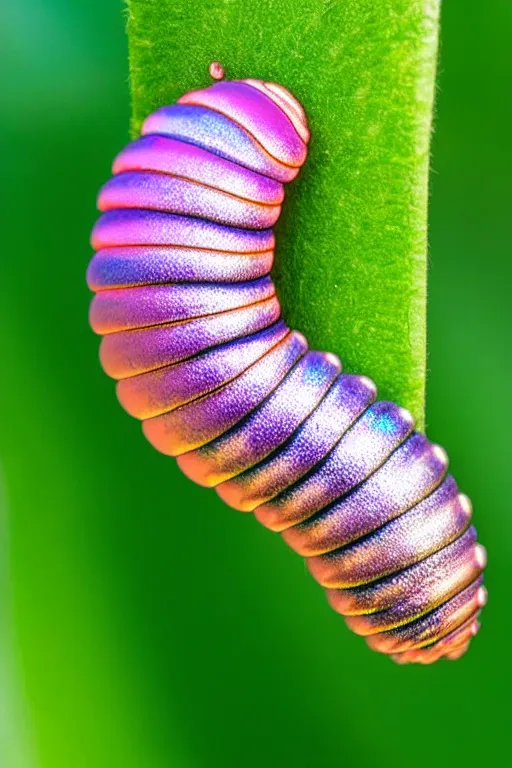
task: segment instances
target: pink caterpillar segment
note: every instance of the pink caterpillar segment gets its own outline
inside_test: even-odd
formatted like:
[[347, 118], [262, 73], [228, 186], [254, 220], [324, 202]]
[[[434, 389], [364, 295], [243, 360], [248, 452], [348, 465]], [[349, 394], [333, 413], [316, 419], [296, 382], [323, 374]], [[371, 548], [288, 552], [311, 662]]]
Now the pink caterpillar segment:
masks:
[[232, 82], [224, 81], [202, 90], [193, 91], [184, 95], [177, 102], [181, 104], [193, 104], [209, 108], [220, 112], [243, 127], [250, 135], [254, 137], [269, 154], [283, 164], [292, 167], [300, 167], [306, 159], [307, 148], [289, 117], [272, 96], [270, 91], [266, 94], [260, 89], [243, 82]]
[[120, 152], [113, 165], [114, 175], [129, 171], [155, 171], [202, 184], [212, 189], [221, 191], [242, 199], [270, 206], [280, 205], [284, 198], [284, 189], [282, 184], [265, 175], [243, 168], [238, 164], [221, 158], [204, 149], [166, 136], [148, 135], [133, 142]]
[[480, 627], [477, 618], [487, 598], [481, 579], [486, 557], [471, 524], [471, 504], [448, 473], [446, 452], [416, 431], [410, 413], [390, 402], [376, 401], [376, 387], [369, 378], [341, 372], [341, 362], [332, 354], [309, 350], [305, 337], [285, 326], [270, 275], [274, 250], [273, 232], [284, 198], [283, 184], [294, 179], [305, 160], [310, 135], [304, 108], [283, 86], [251, 78], [245, 81], [221, 82], [183, 95], [174, 106], [162, 107], [145, 120], [140, 138], [126, 147], [113, 162], [113, 177], [101, 189], [97, 204], [103, 213], [91, 234], [96, 253], [88, 268], [88, 285], [95, 293], [89, 317], [94, 330], [103, 336], [99, 358], [106, 373], [117, 380], [117, 396], [127, 412], [142, 421], [145, 436], [157, 450], [176, 458], [182, 471], [195, 482], [213, 488], [232, 508], [253, 513], [264, 526], [280, 533], [289, 546], [305, 558], [312, 576], [325, 588], [329, 603], [370, 647], [401, 663], [431, 664], [441, 658], [459, 659]]
[[193, 181], [170, 175], [140, 171], [127, 171], [114, 177], [106, 183], [100, 192], [98, 200], [98, 209], [105, 211], [126, 208], [136, 208], [174, 213], [189, 216], [203, 217], [221, 224], [250, 229], [270, 228], [275, 224], [280, 213], [280, 206], [257, 203], [240, 198]]

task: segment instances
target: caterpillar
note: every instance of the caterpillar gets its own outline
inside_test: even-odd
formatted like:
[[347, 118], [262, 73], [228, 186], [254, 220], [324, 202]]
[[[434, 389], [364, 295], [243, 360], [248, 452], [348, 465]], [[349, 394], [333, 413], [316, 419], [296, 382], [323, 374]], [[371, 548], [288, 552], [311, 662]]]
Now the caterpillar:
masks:
[[[101, 188], [97, 202], [101, 213], [90, 238], [95, 252], [87, 271], [87, 282], [94, 295], [90, 310], [90, 325], [102, 338], [99, 357], [106, 373], [117, 380], [117, 398], [129, 414], [142, 421], [143, 434], [156, 449], [175, 458], [182, 471], [197, 484], [213, 488], [230, 507], [252, 513], [305, 559], [313, 576], [326, 591], [328, 601], [355, 633], [364, 637], [369, 647], [401, 663], [431, 663], [441, 658], [459, 659], [480, 627], [477, 618], [487, 599], [482, 574], [487, 556], [470, 522], [472, 506], [447, 470], [447, 454], [415, 429], [411, 414], [393, 403], [377, 400], [376, 385], [367, 377], [343, 372], [337, 356], [309, 349], [305, 336], [285, 325], [271, 277], [274, 249], [273, 230], [284, 200], [284, 184], [293, 181], [305, 161], [310, 134], [304, 109], [286, 88], [274, 83], [250, 79], [235, 81], [223, 80], [185, 94], [173, 105], [160, 108], [144, 120], [140, 137], [122, 150], [113, 163], [113, 177]], [[212, 76], [222, 77], [220, 65], [211, 65]]]

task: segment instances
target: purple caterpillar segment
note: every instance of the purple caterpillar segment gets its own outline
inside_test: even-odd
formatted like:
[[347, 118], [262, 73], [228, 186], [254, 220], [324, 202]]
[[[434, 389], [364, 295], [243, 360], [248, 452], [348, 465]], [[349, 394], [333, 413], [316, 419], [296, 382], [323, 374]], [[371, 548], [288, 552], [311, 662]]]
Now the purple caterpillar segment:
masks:
[[238, 376], [280, 342], [290, 332], [282, 320], [273, 326], [257, 333], [228, 343], [205, 352], [181, 362], [119, 381], [117, 387], [117, 393], [120, 403], [130, 415], [140, 419], [147, 419], [172, 410], [200, 397], [220, 387]]
[[102, 211], [117, 209], [142, 209], [175, 213], [181, 215], [203, 218], [229, 226], [253, 229], [263, 229], [272, 227], [278, 219], [281, 209], [279, 205], [265, 205], [242, 199], [194, 181], [152, 172], [134, 171], [127, 171], [111, 178], [101, 189], [98, 199], [98, 208]]
[[370, 533], [397, 517], [431, 493], [441, 482], [447, 470], [447, 458], [443, 450], [433, 445], [422, 434], [414, 433], [404, 444], [397, 449], [387, 461], [362, 484], [310, 519], [284, 531], [283, 537], [291, 547], [304, 556], [323, 554], [346, 545]]
[[231, 506], [240, 511], [253, 511], [258, 507], [276, 496], [302, 477], [325, 457], [351, 425], [375, 399], [376, 389], [373, 383], [366, 377], [342, 374], [335, 382], [315, 410], [284, 445], [270, 457], [229, 481], [221, 484], [216, 489], [219, 496]]
[[[369, 579], [367, 583], [351, 586], [340, 580], [341, 586], [326, 588], [326, 595], [333, 608], [340, 613], [355, 626], [377, 627], [376, 631], [393, 628], [410, 619], [416, 618], [442, 602], [442, 596], [446, 590], [448, 595], [458, 591], [458, 585], [472, 582], [479, 574], [482, 564], [479, 560], [479, 552], [474, 527], [469, 527], [459, 538], [433, 553], [429, 557], [411, 565], [404, 569], [395, 571], [379, 580]], [[311, 558], [308, 562], [309, 567], [316, 558]], [[410, 606], [404, 611], [403, 605]], [[390, 622], [390, 616], [396, 617]]]
[[101, 189], [97, 204], [103, 212], [92, 233], [92, 245], [98, 250], [88, 269], [88, 284], [96, 293], [89, 314], [94, 331], [103, 335], [100, 353], [103, 369], [116, 380], [119, 401], [130, 414], [142, 420], [144, 434], [157, 450], [177, 458], [180, 468], [198, 484], [215, 488], [219, 496], [236, 509], [253, 512], [262, 525], [281, 533], [288, 545], [306, 558], [310, 573], [325, 589], [329, 602], [354, 632], [365, 637], [369, 646], [401, 663], [432, 663], [440, 658], [459, 659], [478, 630], [477, 616], [487, 597], [481, 581], [486, 555], [470, 525], [471, 504], [448, 475], [446, 453], [414, 430], [411, 414], [391, 403], [375, 401], [377, 388], [367, 377], [343, 374], [336, 356], [308, 350], [305, 338], [284, 325], [271, 279], [274, 242], [272, 229], [283, 203], [283, 183], [293, 180], [306, 157], [309, 130], [302, 105], [282, 86], [257, 80], [223, 82], [184, 95], [175, 106], [163, 107], [145, 120], [142, 137], [120, 152], [113, 165], [114, 177]]
[[178, 457], [178, 464], [185, 474], [199, 484], [212, 487], [242, 472], [262, 460], [288, 439], [319, 404], [333, 382], [340, 373], [341, 365], [338, 359], [328, 353], [310, 352], [305, 355], [277, 388], [247, 419], [202, 448]]
[[378, 468], [413, 430], [413, 419], [408, 412], [391, 403], [378, 402], [367, 410], [344, 436], [321, 464], [317, 464], [309, 475], [258, 509], [257, 516], [261, 523], [274, 530], [283, 530], [305, 520], [339, 497], [346, 494]]
[[449, 475], [435, 492], [403, 514], [375, 532], [337, 551], [311, 558], [308, 564], [318, 581], [335, 582], [339, 588], [347, 588], [371, 582], [407, 568], [443, 547], [460, 535], [468, 526], [471, 514], [471, 506], [466, 496], [459, 494], [455, 481]]
[[181, 361], [212, 348], [236, 339], [250, 335], [270, 326], [280, 318], [280, 307], [276, 296], [244, 307], [171, 324], [165, 324], [123, 332], [112, 333], [104, 336], [100, 348], [100, 360], [106, 373], [117, 380], [147, 372]]
[[94, 331], [103, 334], [192, 319], [246, 306], [260, 302], [275, 295], [275, 289], [269, 277], [265, 277], [255, 281], [233, 285], [217, 283], [200, 284], [196, 283], [155, 285], [135, 288], [105, 290], [97, 293], [91, 304], [90, 322]]
[[145, 421], [143, 427], [146, 437], [161, 452], [174, 456], [199, 448], [219, 436], [239, 422], [271, 394], [300, 358], [308, 350], [305, 338], [297, 332], [290, 332], [284, 339], [240, 376], [207, 396], [196, 400], [170, 413]]
[[128, 171], [153, 171], [204, 184], [209, 187], [252, 202], [270, 206], [280, 206], [284, 198], [283, 184], [261, 173], [242, 168], [238, 163], [223, 159], [200, 147], [175, 139], [158, 135], [147, 135], [130, 144], [118, 155], [113, 165], [113, 173], [117, 174]]
[[343, 374], [337, 379], [314, 411], [279, 450], [273, 453], [269, 458], [250, 468], [238, 476], [218, 486], [217, 491], [221, 498], [236, 509], [243, 511], [252, 511], [277, 495], [303, 476], [314, 466], [323, 459], [338, 441], [349, 426], [359, 417], [375, 398], [376, 392], [374, 385], [369, 379]]
[[[474, 528], [470, 528], [466, 533], [444, 548], [433, 557], [405, 570], [399, 571], [396, 577], [379, 583], [380, 595], [378, 589], [364, 588], [359, 588], [362, 594], [368, 592], [373, 598], [373, 604], [379, 607], [374, 613], [346, 615], [345, 619], [348, 626], [356, 633], [364, 636], [392, 629], [426, 614], [456, 594], [461, 589], [473, 582], [479, 575], [481, 570]], [[329, 599], [334, 608], [343, 612], [343, 607], [336, 604], [336, 596], [345, 590], [330, 591]], [[382, 602], [386, 589], [393, 594], [388, 607], [383, 609]], [[430, 568], [425, 568], [427, 562]]]
[[449, 633], [431, 645], [415, 650], [411, 650], [391, 655], [391, 658], [398, 664], [416, 663], [425, 664], [431, 664], [443, 657], [451, 660], [455, 660], [459, 658], [468, 650], [470, 641], [478, 632], [480, 628], [480, 623], [474, 615], [464, 622], [455, 630]]
[[292, 181], [297, 175], [299, 168], [282, 164], [268, 153], [264, 149], [242, 126], [232, 121], [228, 117], [207, 108], [181, 103], [161, 108], [147, 118], [142, 127], [142, 135], [157, 134], [167, 136], [209, 151], [213, 155], [235, 163], [245, 168], [269, 177], [274, 180], [284, 182]]
[[259, 90], [245, 83], [224, 81], [213, 85], [206, 89], [192, 91], [179, 98], [178, 103], [207, 107], [224, 115], [245, 129], [270, 155], [285, 165], [299, 168], [305, 162], [307, 152], [306, 143], [302, 141], [289, 117], [275, 102], [270, 95], [265, 95]]
[[98, 291], [114, 288], [122, 288], [178, 282], [222, 282], [233, 283], [254, 280], [269, 274], [273, 261], [273, 251], [242, 254], [172, 246], [156, 246], [150, 247], [133, 246], [106, 248], [98, 251], [90, 262], [87, 274], [88, 284], [91, 290]]
[[483, 580], [481, 575], [467, 587], [429, 613], [411, 622], [403, 624], [396, 628], [388, 631], [373, 634], [366, 637], [369, 647], [381, 652], [393, 654], [419, 648], [430, 645], [454, 630], [468, 619], [473, 617], [485, 603], [485, 590], [481, 589]]

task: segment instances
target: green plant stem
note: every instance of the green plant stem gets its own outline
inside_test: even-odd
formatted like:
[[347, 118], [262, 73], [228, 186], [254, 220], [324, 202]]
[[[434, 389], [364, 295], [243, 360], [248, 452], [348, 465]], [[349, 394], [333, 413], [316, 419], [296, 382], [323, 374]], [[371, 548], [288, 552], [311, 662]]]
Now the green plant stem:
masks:
[[303, 102], [313, 131], [309, 159], [299, 179], [288, 189], [288, 200], [278, 225], [275, 276], [286, 320], [307, 335], [312, 347], [333, 351], [341, 357], [346, 371], [368, 374], [377, 382], [380, 397], [395, 400], [412, 411], [419, 427], [423, 427], [426, 362], [426, 280], [428, 167], [437, 44], [439, 0], [218, 0], [211, 2], [183, 0], [128, 0], [128, 23], [134, 135], [144, 117], [155, 108], [174, 101], [184, 91], [209, 84], [208, 65], [213, 60], [222, 61], [228, 78], [256, 77], [283, 83]]

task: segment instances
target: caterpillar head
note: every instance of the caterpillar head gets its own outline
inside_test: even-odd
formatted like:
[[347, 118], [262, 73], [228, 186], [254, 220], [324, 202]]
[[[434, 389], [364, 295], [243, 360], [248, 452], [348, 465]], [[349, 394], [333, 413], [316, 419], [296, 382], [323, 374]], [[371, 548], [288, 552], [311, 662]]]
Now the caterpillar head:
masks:
[[178, 99], [177, 105], [160, 109], [148, 117], [142, 126], [142, 134], [167, 134], [205, 147], [205, 141], [209, 151], [270, 177], [277, 181], [286, 182], [293, 180], [306, 159], [310, 134], [304, 109], [288, 90], [277, 84], [254, 79], [235, 81], [219, 81], [206, 88], [188, 92]]

